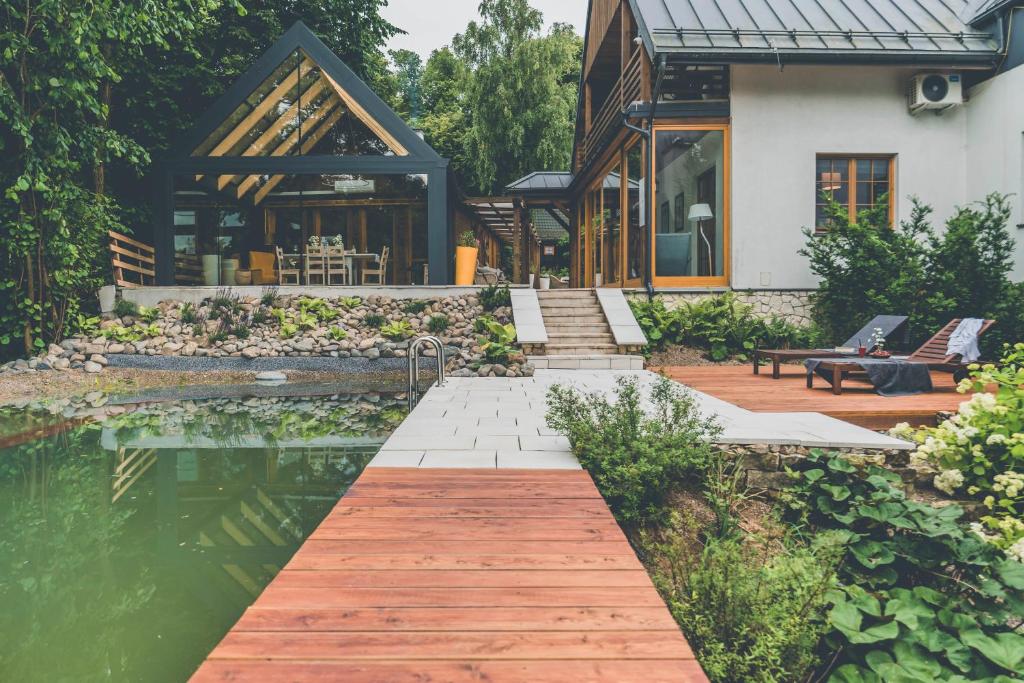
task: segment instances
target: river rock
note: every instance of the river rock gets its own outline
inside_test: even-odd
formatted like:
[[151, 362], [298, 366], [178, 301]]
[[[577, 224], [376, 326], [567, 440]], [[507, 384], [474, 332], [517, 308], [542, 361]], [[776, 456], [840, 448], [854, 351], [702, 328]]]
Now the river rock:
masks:
[[103, 366], [91, 360], [85, 362], [83, 366], [84, 372], [92, 374], [99, 373], [103, 370]]
[[255, 377], [256, 381], [261, 382], [283, 382], [287, 380], [287, 377], [285, 373], [278, 371], [264, 371], [256, 374]]

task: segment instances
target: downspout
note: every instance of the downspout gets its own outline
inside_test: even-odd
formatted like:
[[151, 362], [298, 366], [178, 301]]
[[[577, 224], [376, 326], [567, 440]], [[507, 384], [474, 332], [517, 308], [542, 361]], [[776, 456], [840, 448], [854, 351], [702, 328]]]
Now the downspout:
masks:
[[[649, 167], [644, 189], [645, 197], [644, 224], [646, 228], [645, 244], [644, 284], [649, 300], [653, 300], [655, 292], [653, 284], [653, 265], [652, 261], [653, 241], [652, 227], [653, 177], [650, 177], [654, 169]], [[666, 67], [666, 55], [661, 55], [658, 63], [656, 80], [652, 94], [652, 101], [648, 115], [646, 128], [639, 127], [630, 123], [628, 111], [623, 114], [623, 125], [628, 129], [639, 133], [645, 141], [645, 158], [649, 163], [653, 156], [653, 143], [652, 128]]]

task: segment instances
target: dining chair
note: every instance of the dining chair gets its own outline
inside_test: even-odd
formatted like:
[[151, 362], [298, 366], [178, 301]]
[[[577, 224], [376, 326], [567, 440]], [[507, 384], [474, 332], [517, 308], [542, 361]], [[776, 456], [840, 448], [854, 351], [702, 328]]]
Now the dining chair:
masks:
[[306, 284], [310, 285], [314, 284], [313, 279], [318, 278], [320, 284], [327, 285], [327, 273], [325, 259], [325, 247], [319, 244], [317, 245], [306, 245], [305, 250], [304, 272]]
[[[278, 285], [293, 284], [297, 285], [301, 284], [300, 279], [300, 271], [298, 267], [295, 267], [299, 258], [299, 254], [285, 254], [280, 246], [275, 247], [278, 266]], [[289, 282], [290, 278], [294, 278], [294, 282]]]
[[330, 285], [335, 284], [335, 279], [340, 277], [343, 285], [351, 284], [351, 279], [345, 249], [343, 245], [336, 246], [326, 246], [325, 251], [326, 279], [326, 284]]
[[368, 277], [375, 277], [377, 285], [382, 285], [386, 284], [386, 278], [387, 264], [390, 252], [390, 247], [384, 246], [376, 268], [362, 268], [362, 284], [366, 286]]

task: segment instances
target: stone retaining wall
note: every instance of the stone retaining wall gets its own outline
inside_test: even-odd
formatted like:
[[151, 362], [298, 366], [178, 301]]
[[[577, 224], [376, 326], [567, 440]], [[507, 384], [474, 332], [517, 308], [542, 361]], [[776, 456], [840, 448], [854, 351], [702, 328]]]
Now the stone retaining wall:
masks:
[[[814, 290], [732, 290], [739, 301], [753, 306], [755, 313], [764, 316], [777, 315], [796, 325], [808, 325], [811, 321], [812, 308], [810, 298]], [[679, 305], [683, 301], [693, 301], [722, 294], [718, 291], [669, 291], [667, 292], [656, 292], [657, 296], [663, 299], [667, 307], [671, 309]], [[646, 293], [641, 291], [629, 291], [626, 295], [631, 298], [646, 298]]]

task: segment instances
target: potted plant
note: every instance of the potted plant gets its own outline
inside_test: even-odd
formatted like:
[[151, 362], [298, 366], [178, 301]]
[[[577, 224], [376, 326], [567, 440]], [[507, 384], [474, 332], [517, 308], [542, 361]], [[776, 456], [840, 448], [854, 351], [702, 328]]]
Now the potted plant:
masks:
[[546, 290], [550, 289], [551, 271], [546, 268], [542, 268], [539, 281], [539, 290]]
[[466, 230], [460, 234], [456, 251], [456, 261], [455, 284], [460, 286], [473, 285], [475, 278], [478, 253], [478, 245], [476, 237], [472, 230]]

